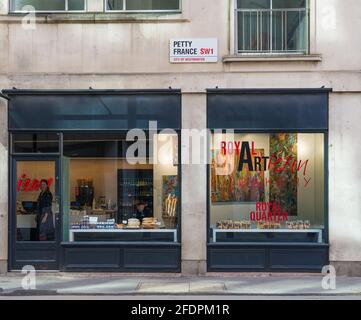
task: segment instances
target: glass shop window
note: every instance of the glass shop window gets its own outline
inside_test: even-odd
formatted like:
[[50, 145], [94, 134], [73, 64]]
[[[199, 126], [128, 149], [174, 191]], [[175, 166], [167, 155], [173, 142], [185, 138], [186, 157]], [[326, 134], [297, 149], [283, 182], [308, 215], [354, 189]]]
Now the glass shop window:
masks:
[[106, 0], [106, 10], [127, 11], [180, 11], [180, 0]]
[[85, 11], [85, 0], [11, 0], [11, 11], [22, 12], [22, 11], [26, 12], [31, 11], [28, 6], [34, 7], [36, 12], [40, 12], [45, 11], [43, 12], [62, 11]]
[[213, 132], [210, 154], [210, 238], [212, 242], [321, 242], [325, 240], [324, 228], [325, 196], [324, 147], [324, 134], [320, 133], [219, 133]]
[[15, 191], [16, 208], [16, 237], [17, 241], [55, 241], [55, 220], [56, 216], [59, 212], [58, 191], [56, 187], [56, 170], [55, 161], [33, 160], [34, 161], [24, 160], [17, 160], [15, 169], [17, 173], [15, 184], [16, 192]]
[[11, 135], [12, 149], [12, 153], [59, 153], [59, 133], [14, 133]]
[[179, 207], [178, 151], [178, 133], [162, 134], [157, 134], [152, 137], [147, 133], [131, 141], [127, 141], [127, 131], [115, 134], [101, 133], [64, 133], [63, 182], [63, 208], [64, 241], [150, 241], [177, 242], [177, 223]]

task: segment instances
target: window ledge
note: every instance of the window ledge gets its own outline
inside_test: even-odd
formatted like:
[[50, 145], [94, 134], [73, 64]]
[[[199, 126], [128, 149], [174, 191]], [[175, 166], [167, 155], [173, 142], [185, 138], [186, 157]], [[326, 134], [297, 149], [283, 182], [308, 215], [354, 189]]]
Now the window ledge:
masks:
[[[103, 13], [105, 12], [93, 13], [83, 13], [40, 13], [36, 14], [36, 23], [103, 23], [101, 22], [110, 23], [174, 23], [189, 22], [189, 20], [184, 18], [181, 14], [177, 13], [173, 14], [137, 14], [115, 13]], [[26, 15], [23, 14], [11, 14], [0, 16], [0, 23], [21, 23]]]
[[296, 54], [278, 54], [260, 55], [254, 54], [256, 55], [231, 55], [223, 56], [223, 63], [242, 62], [288, 62], [297, 61], [321, 62], [322, 58], [321, 54], [298, 55]]

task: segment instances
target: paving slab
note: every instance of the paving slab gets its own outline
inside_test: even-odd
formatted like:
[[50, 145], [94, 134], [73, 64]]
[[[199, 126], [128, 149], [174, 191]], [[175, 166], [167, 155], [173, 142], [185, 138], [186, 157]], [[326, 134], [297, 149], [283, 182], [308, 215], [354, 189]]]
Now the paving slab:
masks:
[[225, 293], [226, 289], [226, 286], [224, 282], [219, 282], [215, 283], [209, 282], [199, 281], [201, 282], [191, 282], [190, 285], [190, 292], [193, 293], [205, 293], [203, 292], [215, 294]]
[[190, 289], [190, 284], [187, 282], [183, 283], [175, 282], [140, 282], [140, 283], [136, 290], [137, 293], [149, 293], [162, 294], [169, 293], [167, 294], [175, 293], [180, 294], [189, 293]]

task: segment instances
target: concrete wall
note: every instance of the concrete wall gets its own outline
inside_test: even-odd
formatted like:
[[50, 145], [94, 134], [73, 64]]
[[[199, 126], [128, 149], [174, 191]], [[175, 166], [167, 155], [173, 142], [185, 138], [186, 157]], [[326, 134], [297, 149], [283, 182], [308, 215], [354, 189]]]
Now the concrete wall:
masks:
[[[89, 13], [83, 15], [67, 14], [44, 15], [36, 17], [36, 29], [22, 28], [22, 17], [8, 15], [7, 0], [0, 0], [0, 88], [50, 88], [54, 89], [115, 88], [181, 88], [183, 93], [183, 126], [188, 127], [206, 127], [205, 88], [221, 87], [225, 88], [304, 87], [330, 87], [335, 90], [331, 95], [330, 122], [330, 212], [330, 257], [332, 261], [345, 262], [339, 270], [345, 271], [359, 266], [361, 241], [360, 186], [357, 177], [361, 174], [361, 170], [357, 165], [359, 154], [357, 140], [361, 132], [358, 125], [358, 119], [361, 101], [361, 45], [358, 32], [361, 28], [361, 5], [359, 0], [311, 0], [311, 54], [321, 54], [322, 61], [300, 58], [295, 61], [275, 61], [271, 59], [261, 59], [254, 61], [239, 59], [235, 62], [223, 62], [222, 57], [233, 54], [233, 24], [233, 0], [183, 0], [183, 9], [181, 14], [139, 14], [102, 14], [102, 0], [88, 0]], [[206, 170], [204, 166], [186, 166], [182, 166], [183, 191], [182, 197], [183, 265], [185, 272], [204, 272], [206, 255]], [[168, 40], [175, 37], [218, 37], [220, 61], [214, 64], [170, 64], [168, 56]], [[7, 165], [6, 102], [1, 99], [0, 110], [0, 261], [7, 260]]]
[[[206, 203], [207, 199], [206, 184], [206, 165], [202, 164], [182, 164], [182, 177], [182, 211], [181, 215], [182, 233], [182, 272], [186, 274], [204, 274], [206, 271], [206, 250], [207, 220]], [[182, 98], [182, 128], [187, 129], [195, 129], [202, 130], [206, 128], [206, 96], [203, 94], [184, 94]], [[191, 146], [190, 154], [192, 154], [193, 146]], [[182, 149], [182, 157], [184, 157], [184, 153]], [[184, 141], [181, 142], [183, 147]]]
[[[358, 164], [361, 156], [361, 150], [357, 141], [361, 135], [361, 128], [358, 121], [361, 117], [361, 95], [358, 93], [339, 93], [331, 95], [330, 104], [329, 168], [329, 187], [330, 191], [329, 200], [329, 211], [330, 243], [331, 247], [330, 256], [330, 261], [349, 262], [361, 262], [361, 257], [361, 187], [360, 183], [361, 179], [361, 168]], [[358, 264], [359, 267], [361, 271], [361, 263]]]

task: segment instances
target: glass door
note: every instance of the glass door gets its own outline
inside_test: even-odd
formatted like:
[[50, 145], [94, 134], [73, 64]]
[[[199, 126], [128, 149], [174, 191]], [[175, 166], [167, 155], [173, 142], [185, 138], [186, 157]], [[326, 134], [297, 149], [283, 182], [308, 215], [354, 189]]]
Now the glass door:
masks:
[[25, 265], [32, 265], [35, 269], [46, 270], [56, 270], [59, 268], [58, 263], [58, 248], [60, 231], [60, 227], [59, 189], [59, 167], [57, 158], [29, 157], [17, 157], [13, 160], [12, 191], [12, 210], [14, 253], [12, 261], [14, 270], [19, 270]]

